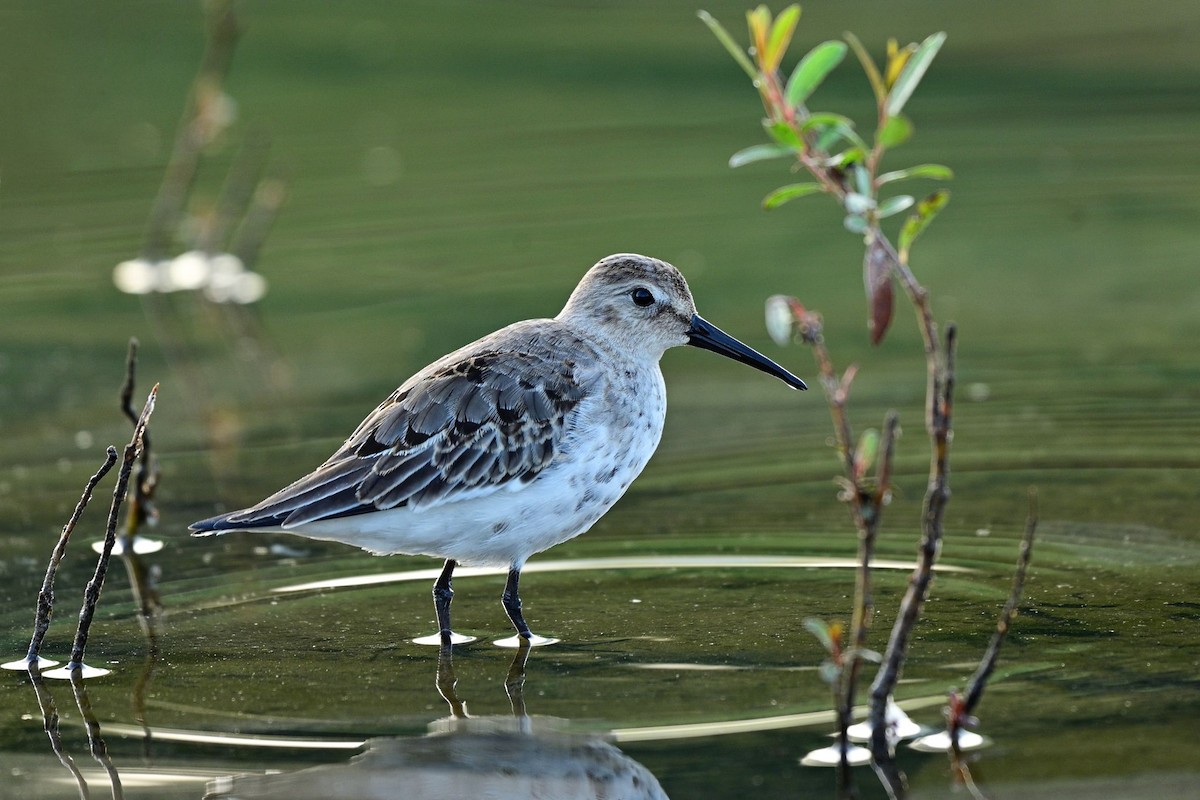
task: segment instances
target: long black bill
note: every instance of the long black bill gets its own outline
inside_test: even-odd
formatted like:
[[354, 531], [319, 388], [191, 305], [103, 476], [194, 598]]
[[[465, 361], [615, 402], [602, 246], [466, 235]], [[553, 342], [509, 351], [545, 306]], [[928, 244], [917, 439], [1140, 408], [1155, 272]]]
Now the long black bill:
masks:
[[732, 337], [696, 314], [692, 317], [688, 337], [688, 344], [720, 354], [760, 370], [776, 377], [795, 389], [806, 390], [807, 386], [803, 381], [770, 359]]

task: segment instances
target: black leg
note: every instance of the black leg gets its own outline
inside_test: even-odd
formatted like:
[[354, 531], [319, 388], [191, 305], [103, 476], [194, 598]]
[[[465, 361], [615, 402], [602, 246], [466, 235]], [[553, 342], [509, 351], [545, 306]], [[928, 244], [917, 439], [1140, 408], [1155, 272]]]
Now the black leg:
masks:
[[450, 647], [452, 632], [450, 618], [450, 607], [453, 597], [452, 574], [457, 562], [452, 559], [447, 559], [442, 571], [434, 585], [433, 593], [436, 615], [443, 647]]
[[518, 588], [520, 573], [520, 569], [514, 568], [509, 571], [502, 599], [503, 606], [513, 625], [519, 635], [528, 641], [533, 635], [523, 617], [521, 601], [519, 597]]

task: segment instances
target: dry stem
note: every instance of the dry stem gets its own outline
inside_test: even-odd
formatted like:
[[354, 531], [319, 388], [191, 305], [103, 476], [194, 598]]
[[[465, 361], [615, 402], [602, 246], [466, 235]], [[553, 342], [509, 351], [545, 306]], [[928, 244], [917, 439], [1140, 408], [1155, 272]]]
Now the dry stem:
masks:
[[139, 417], [131, 440], [125, 447], [117, 482], [114, 488], [102, 551], [98, 559], [95, 571], [85, 590], [84, 603], [80, 610], [79, 621], [68, 669], [75, 673], [82, 670], [87, 639], [94, 614], [103, 586], [112, 550], [115, 544], [117, 522], [121, 506], [124, 501], [132, 468], [142, 446], [144, 431], [153, 410], [158, 388], [157, 383], [152, 390]]
[[111, 446], [107, 449], [106, 460], [97, 472], [89, 479], [71, 516], [65, 525], [53, 550], [47, 568], [43, 583], [38, 595], [34, 630], [27, 653], [27, 662], [32, 670], [38, 663], [40, 651], [52, 616], [54, 600], [54, 583], [57, 571], [65, 552], [70, 537], [83, 511], [89, 503], [95, 487], [116, 462], [118, 454], [115, 448]]

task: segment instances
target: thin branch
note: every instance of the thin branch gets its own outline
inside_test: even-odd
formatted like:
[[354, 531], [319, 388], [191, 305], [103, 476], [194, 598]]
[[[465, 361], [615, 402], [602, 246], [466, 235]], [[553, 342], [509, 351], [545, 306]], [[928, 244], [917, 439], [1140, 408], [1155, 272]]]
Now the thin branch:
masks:
[[40, 652], [53, 613], [55, 577], [73, 531], [92, 496], [95, 487], [114, 465], [118, 456], [115, 447], [109, 446], [106, 453], [106, 460], [97, 472], [89, 479], [77, 504], [69, 520], [64, 526], [51, 555], [41, 589], [38, 595], [34, 630], [27, 653], [27, 662], [32, 669], [38, 664]]
[[[159, 479], [160, 472], [152, 447], [150, 433], [147, 427], [142, 433], [142, 448], [136, 477], [133, 483], [133, 492], [122, 534], [123, 538], [131, 538], [146, 523], [155, 519], [158, 515], [152, 503]], [[126, 362], [126, 374], [120, 396], [121, 410], [136, 428], [139, 417], [131, 405], [136, 383], [136, 371], [139, 341], [131, 337]]]
[[948, 325], [946, 333], [944, 363], [935, 374], [932, 388], [936, 393], [931, 403], [933, 419], [930, 477], [923, 508], [922, 521], [922, 537], [918, 550], [918, 563], [913, 572], [890, 636], [884, 658], [870, 691], [871, 748], [876, 757], [886, 757], [890, 750], [885, 723], [886, 704], [902, 672], [910, 638], [933, 577], [933, 569], [940, 551], [945, 508], [950, 496], [948, 477], [948, 460], [955, 379], [956, 326]]
[[82, 670], [86, 645], [93, 617], [103, 586], [116, 537], [117, 522], [121, 506], [125, 499], [130, 475], [135, 461], [142, 446], [144, 432], [150, 416], [153, 411], [158, 388], [157, 383], [151, 391], [139, 417], [129, 444], [125, 447], [117, 482], [114, 488], [102, 551], [98, 559], [95, 571], [85, 590], [84, 603], [80, 610], [79, 621], [71, 656], [67, 669], [74, 673]]
[[[1017, 612], [1017, 607], [1021, 598], [1032, 553], [1032, 548], [1038, 522], [1037, 492], [1031, 488], [1029, 495], [1029, 509], [1009, 597], [998, 619], [997, 625], [981, 663], [969, 682], [962, 711], [963, 718], [969, 717], [982, 697], [985, 687], [997, 663], [1000, 650]], [[952, 739], [957, 742], [957, 729], [963, 720], [957, 717], [951, 727]]]

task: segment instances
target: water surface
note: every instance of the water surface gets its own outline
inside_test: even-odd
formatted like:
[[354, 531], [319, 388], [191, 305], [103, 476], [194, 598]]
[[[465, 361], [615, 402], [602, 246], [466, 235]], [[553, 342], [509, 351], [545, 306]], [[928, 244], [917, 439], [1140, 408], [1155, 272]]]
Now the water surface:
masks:
[[[565, 643], [532, 652], [520, 696], [531, 723], [513, 722], [512, 653], [489, 645], [506, 634], [500, 575], [465, 575], [456, 583], [455, 621], [480, 642], [455, 651], [456, 693], [471, 723], [448, 723], [458, 707], [439, 692], [437, 653], [407, 640], [432, 630], [429, 578], [326, 585], [332, 581], [432, 569], [431, 560], [378, 558], [286, 536], [190, 540], [188, 521], [255, 501], [320, 462], [388, 391], [429, 360], [496, 327], [529, 316], [553, 315], [586, 267], [608, 252], [640, 251], [672, 261], [685, 271], [702, 314], [798, 372], [810, 376], [809, 355], [766, 339], [760, 302], [790, 292], [825, 314], [834, 358], [860, 364], [853, 397], [854, 425], [872, 427], [896, 407], [906, 431], [898, 460], [899, 490], [883, 529], [880, 558], [911, 561], [928, 456], [920, 432], [923, 368], [914, 324], [902, 309], [887, 346], [866, 346], [857, 243], [816, 199], [764, 214], [760, 197], [789, 178], [771, 164], [731, 171], [727, 156], [760, 137], [754, 93], [686, 4], [482, 8], [471, 4], [265, 3], [242, 8], [245, 26], [228, 86], [239, 121], [199, 175], [195, 210], [211, 206], [239, 143], [254, 130], [270, 133], [273, 163], [290, 181], [289, 198], [257, 267], [271, 282], [250, 343], [228, 333], [227, 318], [183, 298], [173, 305], [186, 359], [165, 346], [156, 307], [116, 292], [110, 270], [138, 248], [182, 102], [201, 52], [200, 13], [188, 3], [10, 10], [0, 26], [0, 644], [5, 660], [23, 653], [44, 559], [104, 447], [129, 435], [115, 403], [127, 340], [143, 341], [140, 390], [162, 382], [153, 440], [161, 461], [156, 648], [142, 634], [125, 570], [114, 566], [91, 640], [89, 660], [113, 674], [87, 683], [87, 694], [127, 797], [201, 797], [210, 780], [321, 767], [338, 780], [445, 772], [447, 749], [468, 758], [473, 741], [518, 762], [533, 742], [604, 763], [621, 775], [652, 775], [669, 797], [832, 797], [832, 772], [799, 766], [799, 758], [828, 739], [828, 691], [817, 675], [820, 645], [802, 628], [805, 616], [844, 617], [855, 541], [833, 481], [828, 415], [816, 391], [802, 395], [710, 354], [673, 351], [663, 360], [670, 398], [667, 428], [657, 456], [628, 494], [590, 533], [534, 560], [522, 591], [533, 628]], [[957, 173], [953, 203], [920, 243], [913, 265], [961, 331], [960, 387], [944, 561], [898, 695], [919, 723], [939, 725], [941, 696], [963, 686], [1006, 595], [1029, 486], [1040, 491], [1042, 523], [1026, 601], [981, 708], [982, 732], [992, 741], [974, 764], [976, 781], [995, 797], [1189, 796], [1197, 780], [1200, 545], [1194, 523], [1200, 474], [1200, 285], [1194, 280], [1200, 11], [1181, 5], [904, 3], [807, 7], [799, 37], [807, 43], [839, 36], [847, 28], [878, 50], [887, 36], [949, 31], [949, 42], [911, 107], [918, 137], [895, 155], [897, 165], [943, 160]], [[50, 750], [38, 695], [22, 675], [0, 680], [0, 797], [78, 797], [77, 780]], [[63, 659], [111, 484], [104, 484], [59, 577], [58, 616], [45, 655]], [[109, 793], [110, 774], [90, 756], [82, 715], [68, 683], [46, 682], [60, 716], [64, 748], [96, 797]], [[915, 796], [953, 792], [944, 756], [900, 750]], [[867, 87], [848, 62], [818, 96], [831, 109], [863, 112]], [[905, 585], [902, 569], [879, 571], [880, 632]], [[233, 784], [301, 797], [296, 782]], [[743, 7], [709, 6], [734, 27]], [[299, 778], [317, 794], [324, 771]]]

